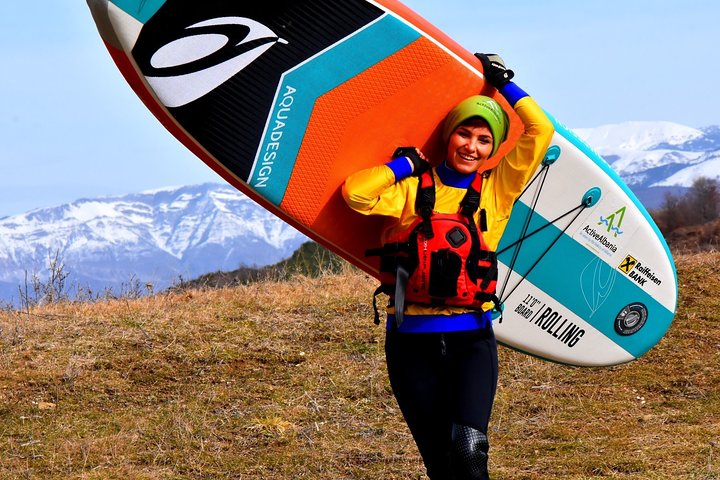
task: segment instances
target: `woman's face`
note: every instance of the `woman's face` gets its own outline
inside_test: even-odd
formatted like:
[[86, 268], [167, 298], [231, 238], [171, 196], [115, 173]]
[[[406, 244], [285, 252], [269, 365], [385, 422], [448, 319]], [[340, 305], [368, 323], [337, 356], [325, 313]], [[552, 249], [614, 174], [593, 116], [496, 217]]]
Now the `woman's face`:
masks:
[[485, 163], [492, 153], [493, 145], [493, 136], [486, 121], [481, 118], [473, 118], [457, 127], [451, 135], [448, 142], [447, 151], [447, 163], [449, 167], [462, 174], [468, 174], [476, 172]]

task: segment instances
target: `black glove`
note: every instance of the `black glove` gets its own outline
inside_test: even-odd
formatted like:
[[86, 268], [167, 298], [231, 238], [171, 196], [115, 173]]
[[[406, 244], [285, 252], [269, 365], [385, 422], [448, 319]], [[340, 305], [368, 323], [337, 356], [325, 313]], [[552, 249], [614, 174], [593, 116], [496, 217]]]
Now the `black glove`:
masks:
[[506, 68], [503, 60], [498, 54], [491, 54], [475, 53], [475, 56], [481, 61], [483, 69], [483, 73], [489, 83], [494, 87], [498, 89], [510, 82], [510, 81], [514, 76], [514, 72], [511, 70]]
[[413, 168], [412, 176], [419, 176], [430, 169], [430, 166], [429, 162], [420, 157], [419, 153], [415, 147], [398, 147], [392, 157], [393, 159], [401, 157], [406, 157], [412, 162]]

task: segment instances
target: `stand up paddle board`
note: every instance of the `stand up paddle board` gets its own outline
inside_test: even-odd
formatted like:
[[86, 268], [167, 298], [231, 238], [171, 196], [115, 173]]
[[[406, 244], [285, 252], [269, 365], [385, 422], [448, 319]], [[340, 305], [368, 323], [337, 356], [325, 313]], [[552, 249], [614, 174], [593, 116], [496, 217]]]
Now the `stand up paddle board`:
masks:
[[[346, 206], [339, 191], [346, 177], [357, 170], [385, 162], [398, 145], [417, 145], [432, 158], [442, 158], [438, 127], [447, 112], [461, 100], [478, 92], [497, 98], [512, 118], [508, 140], [495, 159], [507, 151], [519, 137], [523, 126], [508, 104], [484, 80], [478, 59], [399, 2], [392, 0], [303, 0], [264, 2], [153, 0], [87, 0], [106, 48], [133, 89], [164, 126], [180, 141], [232, 185], [310, 237], [371, 274], [378, 275], [377, 259], [364, 257], [366, 248], [377, 245], [383, 219], [358, 215]], [[544, 163], [515, 207], [500, 246], [503, 322], [496, 324], [497, 339], [505, 345], [548, 360], [575, 365], [609, 365], [632, 361], [658, 342], [670, 326], [676, 308], [677, 278], [668, 248], [646, 211], [606, 163], [556, 121], [556, 132]]]

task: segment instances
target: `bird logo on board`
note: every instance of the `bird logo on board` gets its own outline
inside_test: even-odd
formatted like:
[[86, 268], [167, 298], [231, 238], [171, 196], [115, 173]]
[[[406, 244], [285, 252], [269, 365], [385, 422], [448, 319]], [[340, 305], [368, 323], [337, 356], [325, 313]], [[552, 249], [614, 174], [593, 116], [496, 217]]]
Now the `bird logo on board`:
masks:
[[249, 18], [229, 16], [206, 20], [187, 26], [180, 37], [161, 47], [152, 55], [146, 69], [148, 73], [146, 79], [164, 105], [171, 108], [185, 105], [211, 92], [255, 61], [275, 44], [289, 44], [286, 40], [279, 37], [265, 25]]
[[629, 274], [632, 269], [637, 265], [637, 259], [630, 255], [627, 255], [625, 258], [618, 267], [620, 270], [626, 274]]

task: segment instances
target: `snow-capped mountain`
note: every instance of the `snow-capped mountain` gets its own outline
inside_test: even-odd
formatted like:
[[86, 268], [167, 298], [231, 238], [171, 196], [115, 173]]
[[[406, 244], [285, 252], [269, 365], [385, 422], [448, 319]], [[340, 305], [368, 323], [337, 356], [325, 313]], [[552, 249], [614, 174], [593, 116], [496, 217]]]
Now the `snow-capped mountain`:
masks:
[[98, 292], [120, 288], [132, 281], [152, 284], [155, 292], [181, 279], [192, 279], [209, 272], [233, 270], [241, 266], [262, 266], [274, 263], [290, 256], [307, 238], [230, 186], [215, 184], [204, 184], [116, 197], [82, 200], [52, 208], [44, 208], [0, 219], [0, 299], [11, 303], [19, 298], [19, 286], [24, 287], [33, 276], [45, 279], [50, 261], [57, 257], [68, 276], [65, 283]]
[[590, 129], [577, 129], [573, 131], [590, 145], [596, 145], [596, 150], [601, 154], [609, 152], [622, 151], [643, 151], [655, 149], [658, 145], [677, 146], [682, 145], [690, 141], [701, 138], [704, 133], [700, 130], [669, 122], [641, 122], [636, 121], [602, 126]]
[[574, 133], [583, 140], [604, 158], [636, 194], [647, 207], [654, 208], [661, 205], [666, 192], [680, 194], [692, 185], [693, 181], [700, 176], [716, 179], [720, 179], [720, 125], [697, 129], [670, 122], [626, 122], [621, 124], [609, 125], [593, 128], [573, 129]]
[[[204, 184], [116, 197], [82, 200], [52, 208], [46, 208], [0, 219], [0, 301], [18, 303], [19, 288], [25, 286], [35, 277], [46, 280], [49, 263], [57, 257], [68, 276], [66, 283], [96, 292], [121, 289], [131, 281], [152, 284], [155, 292], [182, 279], [192, 279], [209, 272], [233, 270], [241, 266], [265, 266], [289, 257], [307, 238], [230, 186], [214, 184]], [[628, 122], [621, 124], [574, 130], [575, 134], [601, 155], [649, 208], [660, 207], [666, 192], [681, 193], [699, 176], [720, 179], [720, 125], [698, 129], [668, 122]]]

